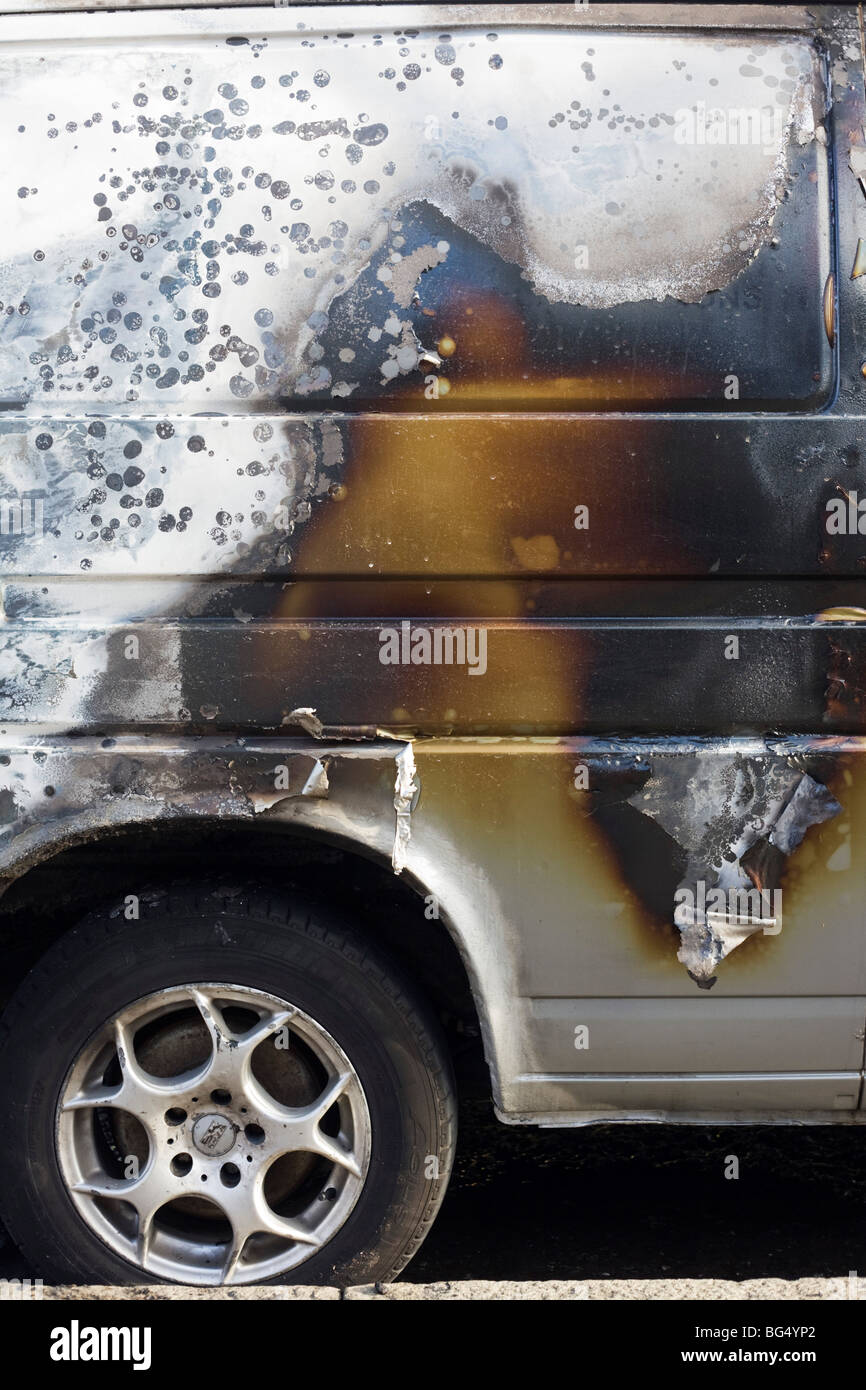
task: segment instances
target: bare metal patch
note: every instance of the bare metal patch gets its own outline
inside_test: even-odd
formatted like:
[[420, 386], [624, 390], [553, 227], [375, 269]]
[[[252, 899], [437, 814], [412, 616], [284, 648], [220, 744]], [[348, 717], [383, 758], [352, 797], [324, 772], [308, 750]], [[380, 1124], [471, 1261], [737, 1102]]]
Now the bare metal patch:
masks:
[[396, 826], [392, 860], [392, 865], [395, 873], [400, 874], [405, 866], [408, 847], [411, 836], [411, 812], [419, 790], [416, 778], [416, 770], [413, 745], [408, 741], [395, 759], [397, 772], [396, 776], [394, 804], [396, 815]]
[[678, 901], [693, 903], [691, 910], [674, 915], [681, 937], [678, 958], [701, 989], [712, 988], [719, 963], [748, 937], [760, 931], [776, 932], [775, 920], [748, 912], [713, 910], [720, 894], [730, 903], [751, 902], [748, 895], [772, 893], [777, 887], [783, 861], [801, 842], [810, 827], [836, 816], [843, 809], [825, 786], [782, 760], [741, 755], [727, 760], [715, 754], [701, 754], [675, 761], [662, 772], [652, 776], [629, 802], [662, 827], [685, 852], [686, 863], [677, 891]]
[[410, 307], [418, 279], [423, 273], [445, 262], [448, 247], [428, 245], [417, 248], [403, 258], [391, 269], [390, 289], [396, 303], [405, 308]]

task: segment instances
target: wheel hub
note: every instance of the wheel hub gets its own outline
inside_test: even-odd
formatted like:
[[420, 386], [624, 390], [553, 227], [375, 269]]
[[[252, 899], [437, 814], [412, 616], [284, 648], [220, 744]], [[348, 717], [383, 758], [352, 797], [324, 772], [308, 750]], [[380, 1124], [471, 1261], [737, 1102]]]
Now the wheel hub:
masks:
[[192, 1126], [191, 1135], [194, 1146], [200, 1153], [210, 1156], [226, 1156], [234, 1147], [237, 1135], [237, 1129], [228, 1118], [218, 1114], [206, 1114], [199, 1117]]

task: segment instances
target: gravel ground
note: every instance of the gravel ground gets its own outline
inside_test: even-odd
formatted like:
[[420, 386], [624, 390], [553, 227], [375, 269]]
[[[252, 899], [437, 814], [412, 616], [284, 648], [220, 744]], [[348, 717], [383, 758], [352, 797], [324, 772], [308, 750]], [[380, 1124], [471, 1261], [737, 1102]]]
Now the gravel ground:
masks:
[[[495, 1120], [488, 1104], [464, 1105], [457, 1165], [443, 1208], [428, 1240], [402, 1277], [403, 1283], [441, 1286], [423, 1296], [468, 1296], [440, 1287], [461, 1280], [561, 1281], [710, 1280], [721, 1281], [846, 1279], [850, 1271], [859, 1271], [866, 1297], [866, 1130], [801, 1127], [725, 1128], [610, 1126], [575, 1131], [504, 1127]], [[755, 1291], [750, 1296], [845, 1297], [841, 1284], [821, 1291], [804, 1283], [797, 1292]], [[0, 1277], [32, 1273], [8, 1242], [0, 1250]], [[720, 1285], [692, 1293], [645, 1289], [642, 1297], [733, 1297]], [[619, 1292], [588, 1287], [552, 1297], [628, 1297], [625, 1284]], [[739, 1179], [725, 1179], [726, 1161], [731, 1154], [739, 1159]]]
[[245, 1286], [241, 1288], [204, 1289], [188, 1286], [56, 1286], [43, 1288], [39, 1295], [44, 1302], [130, 1301], [162, 1304], [175, 1301], [210, 1302], [351, 1301], [541, 1301], [647, 1301], [675, 1303], [683, 1300], [726, 1301], [841, 1301], [849, 1298], [849, 1281], [843, 1279], [720, 1281], [715, 1280], [545, 1281], [442, 1281], [432, 1284], [400, 1282], [388, 1285], [357, 1286], [343, 1290], [334, 1287], [286, 1286]]

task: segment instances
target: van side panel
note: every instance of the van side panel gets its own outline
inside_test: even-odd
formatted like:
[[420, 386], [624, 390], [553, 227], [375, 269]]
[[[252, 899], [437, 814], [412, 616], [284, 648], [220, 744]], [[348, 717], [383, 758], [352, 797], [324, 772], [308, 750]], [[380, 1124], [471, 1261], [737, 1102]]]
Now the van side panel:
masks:
[[866, 473], [862, 450], [865, 347], [863, 73], [854, 8], [742, 10], [724, 32], [687, 6], [618, 19], [607, 6], [407, 8], [139, 10], [73, 15], [0, 17], [0, 114], [6, 218], [0, 233], [0, 554], [4, 579], [0, 666], [0, 875], [4, 888], [65, 846], [173, 817], [270, 822], [354, 843], [407, 877], [453, 932], [472, 981], [501, 1117], [549, 1123], [645, 1115], [857, 1118], [860, 1105], [866, 989], [863, 929], [866, 655]]

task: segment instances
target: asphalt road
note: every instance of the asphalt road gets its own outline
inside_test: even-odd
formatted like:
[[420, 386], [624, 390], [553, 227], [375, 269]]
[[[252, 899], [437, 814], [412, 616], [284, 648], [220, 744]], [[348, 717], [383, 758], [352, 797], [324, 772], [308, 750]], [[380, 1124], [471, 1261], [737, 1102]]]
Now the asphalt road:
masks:
[[[451, 1186], [433, 1231], [402, 1279], [421, 1282], [466, 1278], [546, 1279], [551, 1278], [796, 1278], [866, 1272], [866, 1129], [822, 1127], [707, 1128], [621, 1125], [572, 1130], [546, 1130], [500, 1126], [483, 1104], [464, 1108], [459, 1154]], [[725, 1178], [731, 1154], [739, 1160], [739, 1178]]]
[[[852, 1269], [866, 1277], [866, 1130], [804, 1127], [722, 1128], [614, 1126], [569, 1131], [503, 1127], [485, 1103], [463, 1106], [458, 1160], [445, 1202], [430, 1237], [401, 1278], [418, 1283], [465, 1279], [591, 1279], [688, 1278], [749, 1279], [847, 1275]], [[32, 1273], [7, 1241], [0, 1250], [0, 1277]], [[725, 1178], [731, 1154], [739, 1160], [739, 1179]]]

